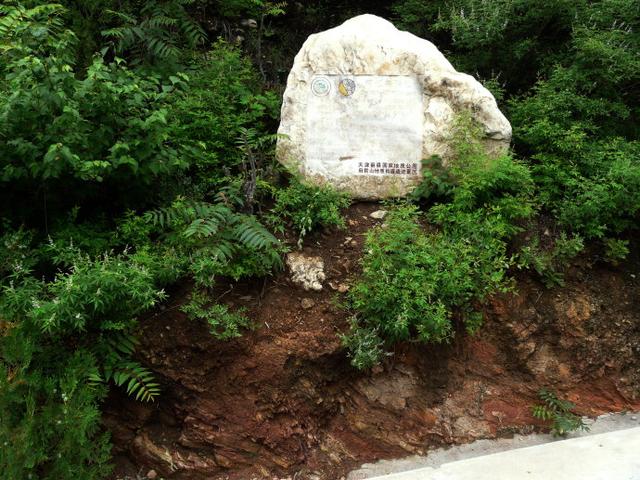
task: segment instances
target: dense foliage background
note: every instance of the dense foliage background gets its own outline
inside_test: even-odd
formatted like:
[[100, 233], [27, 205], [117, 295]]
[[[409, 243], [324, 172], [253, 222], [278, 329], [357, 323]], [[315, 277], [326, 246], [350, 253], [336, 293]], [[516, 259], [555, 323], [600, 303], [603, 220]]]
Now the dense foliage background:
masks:
[[[512, 288], [509, 271], [530, 268], [549, 285], [562, 282], [562, 267], [580, 252], [615, 263], [625, 259], [640, 207], [640, 4], [633, 0], [439, 0], [267, 2], [262, 0], [67, 0], [55, 4], [39, 0], [7, 1], [0, 6], [0, 441], [0, 469], [5, 479], [100, 479], [109, 473], [109, 436], [101, 430], [99, 407], [110, 384], [122, 387], [139, 400], [153, 400], [161, 391], [151, 372], [135, 361], [137, 316], [167, 298], [166, 287], [188, 278], [196, 285], [185, 311], [191, 319], [209, 322], [211, 333], [222, 340], [241, 334], [251, 320], [212, 301], [209, 295], [219, 278], [263, 276], [278, 268], [285, 248], [295, 248], [310, 230], [343, 225], [340, 213], [349, 200], [329, 189], [306, 186], [280, 172], [272, 157], [281, 93], [294, 55], [308, 35], [360, 13], [376, 13], [435, 43], [460, 69], [476, 76], [493, 92], [514, 127], [514, 153], [498, 159], [485, 158], [478, 146], [473, 123], [463, 117], [451, 140], [457, 142], [459, 157], [453, 168], [444, 170], [435, 159], [426, 159], [425, 180], [410, 201], [392, 207], [387, 229], [370, 234], [361, 277], [348, 296], [353, 328], [342, 337], [354, 365], [363, 369], [377, 362], [394, 341], [447, 341], [459, 320], [471, 332], [481, 327], [477, 305], [495, 291]], [[295, 240], [288, 246], [277, 238], [290, 229]], [[437, 229], [424, 230], [426, 220]]]

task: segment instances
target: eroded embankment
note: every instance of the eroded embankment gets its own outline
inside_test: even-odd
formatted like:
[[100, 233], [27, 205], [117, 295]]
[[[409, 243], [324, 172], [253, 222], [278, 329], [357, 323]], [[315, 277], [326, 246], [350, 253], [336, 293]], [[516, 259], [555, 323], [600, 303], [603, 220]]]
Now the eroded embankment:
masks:
[[637, 255], [623, 268], [582, 265], [568, 273], [565, 287], [549, 290], [525, 275], [518, 280], [518, 294], [495, 297], [485, 308], [487, 319], [479, 334], [471, 338], [460, 333], [451, 344], [442, 346], [402, 345], [382, 366], [364, 374], [351, 369], [336, 334], [346, 329], [347, 315], [335, 305], [339, 289], [356, 276], [364, 232], [377, 222], [367, 215], [379, 206], [372, 204], [356, 204], [348, 212], [349, 230], [320, 235], [307, 242], [307, 252], [324, 257], [328, 279], [322, 292], [305, 292], [289, 284], [285, 272], [265, 282], [224, 287], [220, 289], [221, 300], [235, 307], [246, 306], [256, 328], [238, 339], [225, 343], [213, 340], [205, 325], [188, 320], [178, 307], [188, 292], [187, 287], [171, 296], [175, 301], [142, 321], [140, 358], [157, 373], [163, 384], [161, 400], [151, 405], [138, 404], [114, 392], [106, 405], [105, 423], [112, 432], [117, 463], [116, 478], [154, 471], [173, 479], [247, 479], [256, 478], [337, 479], [359, 463], [423, 452], [430, 447], [531, 431], [537, 423], [529, 414], [539, 388], [547, 387], [578, 404], [578, 413], [589, 415], [640, 407], [640, 276]]

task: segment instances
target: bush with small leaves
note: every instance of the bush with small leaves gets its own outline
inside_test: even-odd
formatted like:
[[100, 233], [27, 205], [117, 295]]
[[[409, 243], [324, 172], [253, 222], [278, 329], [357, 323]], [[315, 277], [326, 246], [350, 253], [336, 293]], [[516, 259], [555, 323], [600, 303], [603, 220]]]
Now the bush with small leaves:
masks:
[[3, 61], [0, 66], [0, 124], [3, 140], [0, 144], [0, 177], [3, 203], [17, 204], [26, 215], [41, 205], [40, 201], [24, 201], [39, 192], [40, 188], [29, 188], [30, 185], [46, 185], [49, 214], [97, 199], [106, 198], [115, 206], [134, 202], [144, 203], [153, 183], [188, 166], [181, 154], [182, 148], [169, 137], [170, 128], [167, 119], [170, 103], [185, 88], [187, 77], [181, 73], [165, 81], [159, 75], [145, 74], [128, 68], [122, 58], [109, 62], [97, 55], [86, 69], [79, 73], [74, 55], [76, 40], [74, 33], [66, 28], [61, 18], [65, 11], [60, 5], [41, 6], [27, 9], [19, 4], [9, 4], [0, 10], [0, 39], [2, 43]]
[[[53, 242], [45, 255], [61, 268], [51, 281], [36, 280], [28, 268], [17, 270], [1, 280], [0, 317], [8, 325], [0, 340], [0, 442], [18, 447], [0, 449], [0, 471], [14, 479], [40, 478], [52, 480], [78, 478], [99, 479], [108, 472], [109, 445], [107, 436], [101, 430], [99, 420], [99, 404], [106, 394], [105, 383], [110, 382], [122, 386], [134, 398], [151, 402], [159, 393], [159, 387], [150, 371], [134, 360], [136, 316], [165, 297], [148, 269], [125, 254], [103, 256], [92, 258], [69, 247], [63, 249]], [[5, 243], [6, 248], [15, 249], [15, 244]]]
[[630, 241], [626, 240], [611, 238], [609, 238], [604, 240], [605, 250], [605, 257], [607, 261], [616, 266], [627, 257], [630, 252], [628, 246]]
[[[468, 116], [460, 116], [456, 124], [452, 139], [458, 155], [448, 168], [424, 172], [426, 185], [418, 186], [413, 198], [432, 200], [429, 187], [438, 186], [436, 198], [448, 202], [434, 205], [424, 214], [414, 205], [400, 203], [391, 210], [384, 224], [367, 233], [362, 275], [349, 292], [350, 306], [356, 314], [349, 332], [342, 337], [356, 367], [369, 366], [381, 357], [380, 344], [390, 345], [399, 341], [442, 342], [449, 340], [453, 334], [453, 321], [460, 318], [468, 332], [475, 332], [482, 324], [482, 316], [475, 308], [493, 293], [510, 289], [512, 283], [506, 274], [515, 259], [507, 254], [507, 241], [523, 229], [520, 223], [534, 214], [532, 199], [533, 184], [527, 167], [508, 156], [488, 157], [480, 141], [481, 133]], [[435, 228], [428, 229], [425, 225], [429, 220]]]
[[370, 368], [379, 363], [384, 354], [384, 342], [381, 338], [376, 329], [362, 327], [358, 322], [356, 318], [352, 318], [350, 324], [350, 330], [345, 334], [339, 335], [343, 345], [347, 350], [348, 355], [351, 359], [351, 364], [356, 368], [362, 370]]
[[288, 222], [299, 235], [298, 244], [301, 245], [305, 236], [313, 230], [319, 227], [325, 228], [334, 227], [343, 228], [345, 224], [341, 211], [350, 205], [349, 197], [345, 194], [340, 193], [329, 186], [319, 186], [303, 183], [294, 179], [288, 187], [283, 189], [276, 189], [274, 193], [275, 199], [275, 204], [270, 214], [271, 223], [282, 231]]
[[564, 285], [564, 280], [563, 273], [570, 263], [584, 248], [584, 243], [582, 237], [577, 234], [570, 238], [565, 232], [561, 232], [551, 248], [547, 249], [542, 249], [539, 245], [539, 240], [536, 236], [526, 245], [521, 248], [517, 255], [518, 259], [517, 264], [518, 268], [524, 268], [533, 269], [541, 278], [545, 285], [549, 288], [560, 285]]
[[511, 262], [506, 255], [506, 243], [501, 238], [506, 233], [496, 218], [481, 211], [471, 213], [447, 212], [457, 215], [453, 224], [443, 225], [443, 231], [427, 232], [423, 224], [426, 219], [413, 205], [401, 205], [391, 210], [383, 226], [376, 227], [367, 234], [362, 276], [349, 291], [350, 306], [356, 314], [349, 332], [342, 337], [344, 345], [349, 349], [353, 364], [360, 368], [370, 366], [381, 359], [383, 343], [388, 346], [400, 341], [419, 341], [425, 343], [438, 343], [448, 341], [453, 334], [453, 320], [460, 317], [470, 332], [479, 328], [479, 318], [473, 307], [494, 292], [504, 291], [510, 287], [505, 273]]

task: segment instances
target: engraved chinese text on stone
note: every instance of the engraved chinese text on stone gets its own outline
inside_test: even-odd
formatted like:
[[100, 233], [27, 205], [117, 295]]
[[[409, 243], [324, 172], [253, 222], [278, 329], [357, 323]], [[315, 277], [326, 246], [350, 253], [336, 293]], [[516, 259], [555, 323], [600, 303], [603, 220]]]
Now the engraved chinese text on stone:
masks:
[[314, 90], [309, 93], [307, 113], [307, 162], [320, 169], [331, 168], [334, 174], [355, 175], [416, 175], [419, 171], [422, 150], [423, 122], [423, 104], [422, 91], [416, 78], [411, 76], [383, 76], [361, 75], [347, 77], [336, 75], [317, 75], [311, 82], [312, 88], [319, 79], [330, 81], [329, 93], [320, 97]]

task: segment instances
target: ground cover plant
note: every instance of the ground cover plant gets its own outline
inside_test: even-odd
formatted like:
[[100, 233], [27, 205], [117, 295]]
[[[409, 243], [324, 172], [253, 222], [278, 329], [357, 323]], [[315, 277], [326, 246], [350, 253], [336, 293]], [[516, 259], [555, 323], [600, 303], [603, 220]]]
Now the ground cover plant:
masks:
[[296, 238], [301, 246], [310, 230], [345, 226], [341, 212], [350, 200], [331, 189], [301, 184], [274, 165], [273, 152], [280, 97], [293, 56], [306, 36], [360, 13], [377, 13], [436, 43], [457, 68], [477, 76], [495, 95], [514, 128], [513, 152], [491, 160], [480, 152], [473, 124], [462, 115], [454, 138], [458, 154], [452, 165], [443, 166], [437, 158], [425, 159], [424, 182], [411, 199], [392, 205], [385, 225], [367, 235], [362, 275], [347, 293], [352, 328], [341, 337], [353, 364], [362, 369], [382, 360], [396, 342], [446, 342], [454, 333], [481, 329], [482, 303], [493, 293], [512, 288], [514, 269], [527, 270], [550, 287], [562, 283], [564, 268], [582, 254], [622, 266], [634, 243], [640, 209], [640, 56], [640, 6], [631, 0], [530, 1], [439, 0], [268, 2], [257, 0], [101, 0], [77, 1], [5, 0], [0, 7], [0, 446], [0, 472], [10, 479], [104, 479], [110, 472], [110, 442], [100, 423], [100, 409], [110, 387], [143, 401], [158, 401], [163, 384], [136, 356], [139, 317], [166, 301], [173, 285], [187, 281], [196, 285], [183, 309], [190, 321], [203, 322], [219, 341], [235, 337], [253, 326], [246, 312], [224, 306], [212, 295], [221, 279], [229, 281], [268, 276], [281, 267], [285, 246], [278, 238]]
[[572, 402], [558, 398], [556, 394], [546, 389], [542, 389], [537, 393], [543, 404], [532, 407], [533, 416], [539, 419], [546, 421], [551, 422], [551, 430], [554, 436], [565, 436], [572, 432], [577, 430], [588, 431], [589, 427], [585, 423], [581, 417], [571, 411], [576, 407]]

